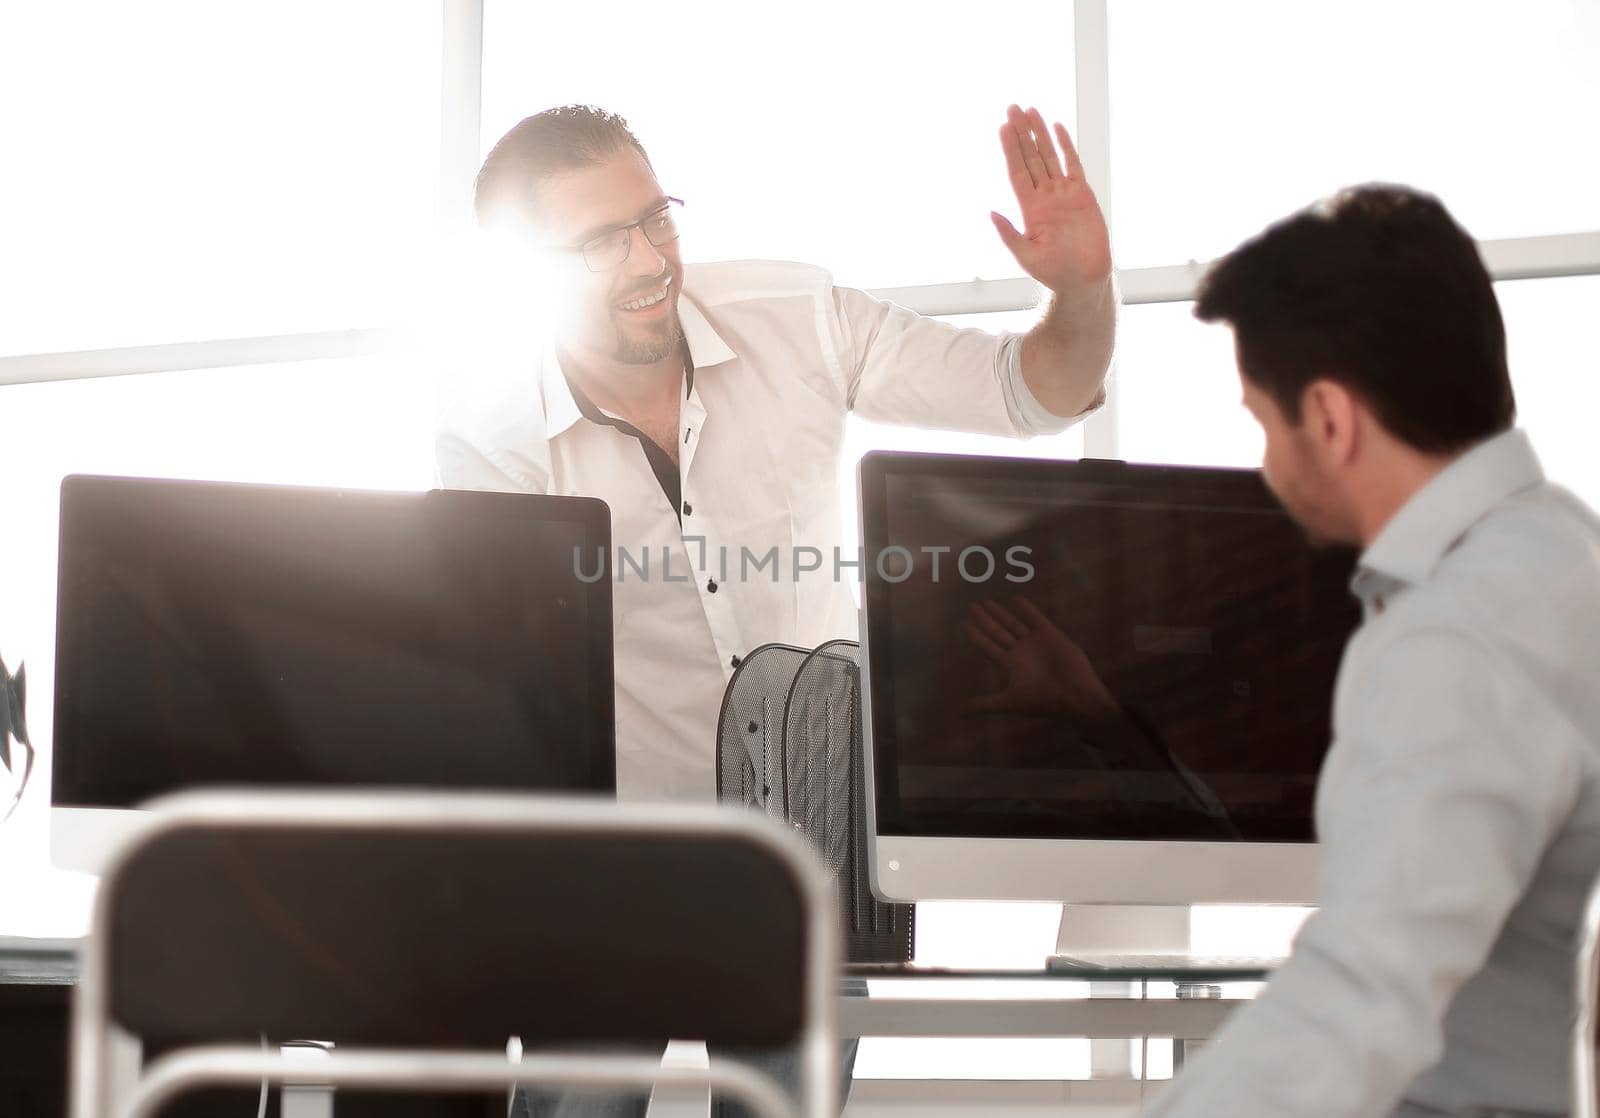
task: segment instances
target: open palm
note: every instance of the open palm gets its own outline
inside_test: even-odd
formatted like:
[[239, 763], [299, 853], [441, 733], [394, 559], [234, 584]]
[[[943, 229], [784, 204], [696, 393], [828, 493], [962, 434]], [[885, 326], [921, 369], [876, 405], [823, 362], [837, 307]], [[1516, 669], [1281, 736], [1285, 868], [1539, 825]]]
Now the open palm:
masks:
[[1104, 217], [1085, 176], [1083, 166], [1064, 126], [1056, 122], [1054, 142], [1037, 108], [1025, 111], [1013, 104], [999, 133], [1011, 183], [1018, 201], [1023, 225], [1021, 232], [1005, 217], [995, 212], [990, 215], [1004, 243], [1027, 273], [1054, 293], [1069, 294], [1104, 282], [1111, 269], [1109, 235]]

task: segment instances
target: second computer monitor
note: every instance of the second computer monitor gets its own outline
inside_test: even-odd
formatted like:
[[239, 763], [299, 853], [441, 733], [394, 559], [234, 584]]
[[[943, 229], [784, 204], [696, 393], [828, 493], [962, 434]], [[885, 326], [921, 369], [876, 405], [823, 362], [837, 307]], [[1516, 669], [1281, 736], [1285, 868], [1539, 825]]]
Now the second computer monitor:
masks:
[[170, 791], [203, 785], [450, 787], [610, 793], [615, 783], [609, 511], [594, 499], [459, 491], [396, 493], [75, 475], [62, 483], [53, 751], [53, 859], [71, 868], [96, 868], [106, 827], [127, 826], [103, 814]]
[[1352, 555], [1312, 546], [1267, 492], [1257, 471], [877, 453], [861, 465], [874, 885], [891, 899], [1031, 899], [1086, 903], [1310, 902], [1315, 874], [1312, 810], [1316, 779], [1329, 741], [1331, 693], [1343, 647], [1359, 616], [1348, 589]]

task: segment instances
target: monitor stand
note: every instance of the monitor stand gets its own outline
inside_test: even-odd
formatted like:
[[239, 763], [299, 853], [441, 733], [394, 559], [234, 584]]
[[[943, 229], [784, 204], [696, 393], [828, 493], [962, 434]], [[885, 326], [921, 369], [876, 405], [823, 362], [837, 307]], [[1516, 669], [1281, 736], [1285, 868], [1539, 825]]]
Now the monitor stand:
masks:
[[[1061, 965], [1068, 960], [1120, 955], [1186, 955], [1190, 948], [1190, 908], [1182, 905], [1084, 905], [1064, 904], [1054, 953], [1046, 962], [1047, 969], [1074, 969]], [[1147, 1048], [1127, 1039], [1092, 1039], [1090, 1043], [1090, 1075], [1094, 1078], [1142, 1078], [1147, 1072], [1142, 1066]], [[1140, 983], [1125, 981], [1089, 981], [1089, 997], [1138, 997]]]
[[1186, 955], [1191, 947], [1190, 908], [1186, 905], [1151, 905], [1067, 904], [1062, 907], [1055, 952], [1047, 963], [1047, 969], [1054, 969], [1058, 961], [1125, 955]]

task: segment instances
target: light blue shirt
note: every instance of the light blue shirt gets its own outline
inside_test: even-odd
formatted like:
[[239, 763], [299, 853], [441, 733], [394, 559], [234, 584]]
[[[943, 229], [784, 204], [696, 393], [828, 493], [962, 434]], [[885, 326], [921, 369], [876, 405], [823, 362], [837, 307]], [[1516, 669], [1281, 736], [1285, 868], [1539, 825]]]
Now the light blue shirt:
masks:
[[1255, 1003], [1235, 1016], [1211, 1048], [1185, 1070], [1154, 1109], [1162, 1118], [1387, 1114], [1403, 1100], [1451, 1113], [1476, 1109], [1558, 1113], [1570, 1108], [1567, 1042], [1575, 1012], [1574, 951], [1582, 904], [1600, 866], [1600, 518], [1569, 493], [1547, 482], [1524, 433], [1514, 430], [1484, 442], [1452, 462], [1397, 512], [1362, 557], [1353, 585], [1367, 616], [1346, 650], [1335, 696], [1334, 739], [1319, 782], [1316, 811], [1322, 861], [1318, 912], [1305, 924], [1291, 957]]

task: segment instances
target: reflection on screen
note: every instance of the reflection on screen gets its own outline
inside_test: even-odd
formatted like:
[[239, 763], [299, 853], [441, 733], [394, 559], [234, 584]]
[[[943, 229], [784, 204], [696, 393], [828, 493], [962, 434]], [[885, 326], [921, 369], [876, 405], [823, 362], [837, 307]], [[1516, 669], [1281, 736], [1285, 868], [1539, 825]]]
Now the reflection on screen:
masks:
[[610, 622], [607, 581], [585, 586], [575, 575], [574, 550], [595, 547], [590, 522], [553, 503], [564, 499], [464, 493], [384, 494], [71, 478], [64, 503], [55, 757], [57, 802], [123, 806], [160, 792], [202, 784], [373, 784], [604, 790], [612, 781]]
[[886, 542], [902, 562], [881, 563], [870, 592], [875, 707], [888, 689], [889, 721], [875, 720], [881, 777], [894, 785], [884, 833], [1282, 841], [1310, 841], [1313, 788], [1328, 742], [1332, 684], [1357, 612], [1348, 592], [1349, 555], [1314, 551], [1249, 471], [1177, 471], [1185, 486], [1070, 483], [1058, 465], [1007, 477], [889, 471], [882, 490]]

